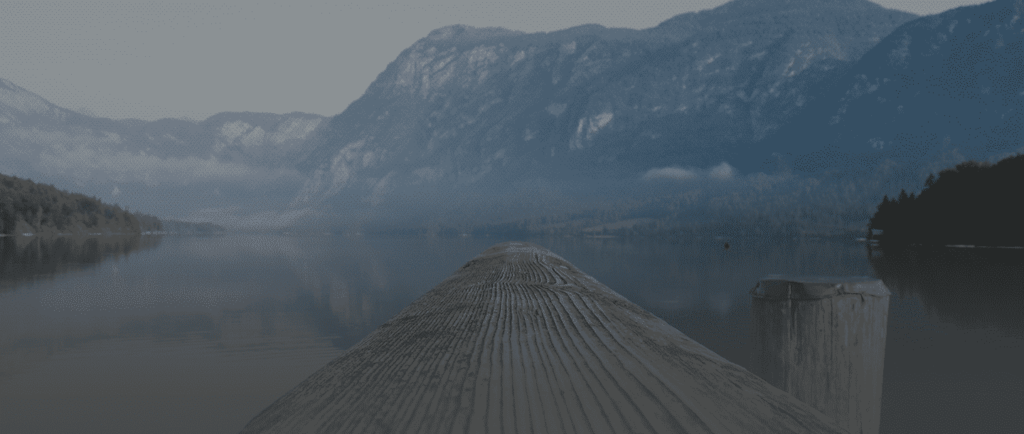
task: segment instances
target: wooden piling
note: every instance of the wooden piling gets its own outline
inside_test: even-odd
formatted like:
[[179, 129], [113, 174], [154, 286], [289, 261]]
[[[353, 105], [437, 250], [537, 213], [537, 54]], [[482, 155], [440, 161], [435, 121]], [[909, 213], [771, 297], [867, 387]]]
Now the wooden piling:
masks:
[[329, 364], [310, 376], [251, 420], [242, 433], [629, 433], [845, 433], [828, 417], [735, 364], [729, 362], [540, 246], [512, 241], [489, 248]]
[[877, 433], [879, 429], [888, 304], [890, 292], [880, 280], [864, 277], [818, 277], [771, 275], [764, 279], [752, 290], [753, 340], [753, 361], [751, 370], [774, 386], [786, 391], [829, 416], [852, 434]]

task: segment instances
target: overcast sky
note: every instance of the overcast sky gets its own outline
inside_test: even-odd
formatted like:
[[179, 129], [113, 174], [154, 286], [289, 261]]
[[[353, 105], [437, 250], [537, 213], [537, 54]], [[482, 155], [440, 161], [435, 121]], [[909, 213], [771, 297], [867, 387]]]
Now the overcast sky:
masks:
[[[152, 120], [168, 117], [183, 117], [200, 120], [221, 111], [248, 111], [282, 113], [300, 111], [330, 116], [338, 114], [362, 94], [377, 75], [404, 49], [434, 29], [453, 23], [480, 27], [497, 26], [529, 32], [551, 31], [594, 22], [608, 27], [649, 28], [677, 14], [716, 7], [726, 0], [526, 0], [401, 0], [318, 1], [296, 0], [269, 2], [242, 0], [191, 2], [173, 0], [153, 1], [119, 1], [13, 2], [0, 0], [0, 76], [65, 108], [97, 116]], [[933, 14], [959, 6], [986, 3], [978, 0], [876, 0], [877, 4], [922, 15]]]

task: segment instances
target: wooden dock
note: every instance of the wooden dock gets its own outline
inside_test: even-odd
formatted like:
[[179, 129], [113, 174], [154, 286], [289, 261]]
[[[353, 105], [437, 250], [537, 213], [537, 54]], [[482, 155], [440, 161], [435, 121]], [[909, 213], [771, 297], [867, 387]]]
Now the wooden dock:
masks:
[[735, 364], [729, 362], [542, 247], [530, 243], [510, 242], [490, 247], [358, 343], [269, 406], [247, 424], [242, 433], [798, 433], [846, 433], [828, 417]]

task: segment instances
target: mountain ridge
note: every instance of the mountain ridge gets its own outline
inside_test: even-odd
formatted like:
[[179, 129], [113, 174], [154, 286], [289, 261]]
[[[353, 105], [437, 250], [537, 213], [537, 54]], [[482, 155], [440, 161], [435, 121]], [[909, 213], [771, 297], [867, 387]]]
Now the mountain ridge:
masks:
[[[1012, 152], [1022, 139], [1024, 89], [1014, 88], [1021, 66], [1020, 0], [1002, 0], [919, 18], [870, 3], [808, 0], [762, 2], [738, 0], [710, 10], [678, 15], [645, 30], [619, 29], [590, 24], [541, 34], [457, 25], [436, 29], [403, 51], [345, 111], [329, 118], [299, 112], [283, 115], [240, 112], [217, 114], [203, 121], [164, 119], [158, 121], [106, 120], [103, 128], [93, 118], [25, 99], [23, 111], [1, 101], [0, 144], [10, 157], [0, 165], [28, 167], [123, 191], [121, 198], [141, 184], [199, 212], [203, 220], [246, 213], [281, 222], [317, 216], [310, 224], [359, 227], [368, 223], [436, 225], [440, 222], [487, 222], [605, 207], [625, 197], [652, 204], [659, 195], [690, 207], [717, 206], [722, 212], [748, 209], [731, 197], [758, 198], [763, 189], [779, 196], [778, 203], [756, 202], [767, 207], [810, 206], [812, 197], [782, 190], [828, 184], [827, 200], [859, 219], [859, 202], [924, 180], [913, 178], [973, 158]], [[128, 167], [158, 160], [161, 179], [146, 179], [142, 170], [122, 173], [88, 158], [92, 148]], [[800, 178], [761, 164], [774, 153], [783, 154], [780, 168], [794, 168]], [[81, 157], [98, 167], [80, 177], [72, 159]], [[30, 158], [34, 148], [44, 149], [45, 164]], [[905, 171], [903, 181], [893, 181], [892, 172]], [[893, 114], [901, 104], [903, 120]]]
[[[296, 207], [372, 208], [417, 197], [445, 195], [454, 188], [488, 207], [503, 202], [490, 193], [513, 197], [542, 180], [565, 190], [585, 191], [602, 179], [633, 182], [648, 170], [669, 165], [708, 167], [722, 163], [730, 149], [758, 138], [775, 129], [813, 96], [811, 90], [914, 15], [882, 8], [865, 0], [853, 2], [732, 2], [711, 10], [679, 15], [647, 30], [609, 29], [602, 26], [582, 26], [555, 32], [528, 34], [501, 29], [477, 30], [464, 25], [437, 29], [402, 52], [346, 110], [332, 118], [313, 140], [312, 150], [298, 166], [311, 176], [292, 205]], [[779, 13], [764, 15], [763, 7], [785, 5]], [[555, 194], [554, 202], [569, 197]]]
[[[746, 150], [760, 155], [760, 161], [771, 159], [768, 153], [780, 151], [794, 168], [810, 174], [826, 170], [862, 169], [886, 159], [916, 167], [913, 183], [920, 183], [927, 174], [968, 159], [992, 159], [1019, 151], [1024, 138], [1024, 71], [1024, 35], [1021, 31], [1024, 2], [1017, 0], [998, 0], [989, 3], [962, 7], [908, 22], [896, 29], [840, 77], [833, 88], [819, 98], [790, 124]], [[753, 164], [746, 169], [754, 171], [764, 167]]]
[[300, 112], [281, 114], [246, 112], [221, 112], [201, 121], [167, 118], [152, 121], [99, 118], [64, 109], [5, 79], [0, 79], [0, 153], [0, 172], [24, 178], [41, 179], [60, 188], [130, 205], [134, 208], [180, 220], [207, 219], [212, 215], [222, 219], [218, 222], [233, 227], [233, 220], [255, 216], [270, 209], [284, 209], [305, 178], [294, 165], [308, 153], [307, 140], [326, 117]]

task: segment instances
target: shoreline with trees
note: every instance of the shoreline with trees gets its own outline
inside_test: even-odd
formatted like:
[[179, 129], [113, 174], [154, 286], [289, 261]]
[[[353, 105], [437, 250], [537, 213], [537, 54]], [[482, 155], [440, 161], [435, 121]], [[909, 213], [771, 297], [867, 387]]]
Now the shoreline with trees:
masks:
[[198, 223], [173, 220], [162, 220], [154, 216], [129, 210], [116, 204], [106, 204], [97, 198], [58, 189], [52, 185], [36, 183], [31, 180], [0, 174], [0, 237], [19, 235], [54, 236], [63, 235], [85, 236], [92, 235], [138, 235], [180, 233], [185, 234], [207, 234], [224, 232], [226, 228], [210, 223]]
[[133, 213], [117, 205], [105, 204], [97, 198], [58, 189], [51, 185], [36, 183], [30, 180], [0, 174], [0, 234], [7, 235], [85, 235], [108, 234], [137, 234], [162, 230], [159, 218], [139, 213]]
[[895, 200], [885, 197], [870, 220], [868, 227], [869, 236], [879, 240], [882, 245], [948, 245], [999, 247], [1024, 246], [1024, 207], [1020, 206], [1024, 193], [1024, 154], [1018, 154], [993, 163], [970, 161], [959, 164], [954, 168], [942, 170], [937, 177], [930, 174], [920, 194], [901, 192]]

